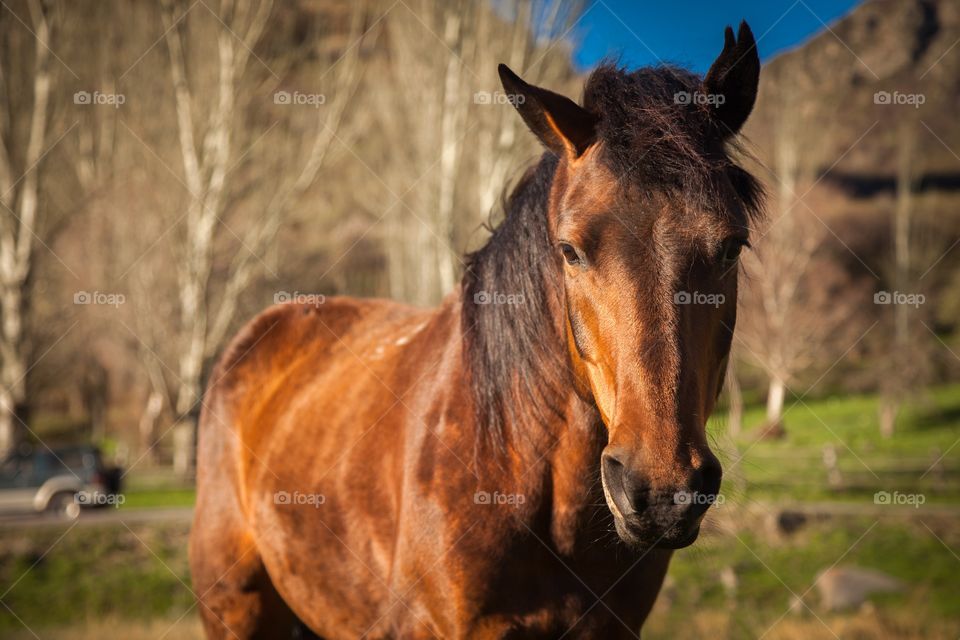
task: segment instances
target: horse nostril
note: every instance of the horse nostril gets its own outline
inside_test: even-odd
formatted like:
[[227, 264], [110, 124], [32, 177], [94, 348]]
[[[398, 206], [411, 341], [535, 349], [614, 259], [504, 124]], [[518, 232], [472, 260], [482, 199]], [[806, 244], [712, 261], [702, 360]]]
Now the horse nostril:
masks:
[[681, 498], [677, 505], [686, 518], [692, 521], [701, 516], [716, 502], [720, 487], [722, 474], [722, 470], [718, 461], [714, 458], [706, 460], [702, 466], [694, 470], [689, 485], [689, 489], [678, 494]]
[[602, 457], [603, 476], [609, 496], [615, 504], [621, 515], [625, 517], [646, 510], [648, 503], [648, 488], [632, 476], [627, 470], [623, 462], [614, 455], [606, 452]]
[[643, 512], [648, 508], [650, 500], [650, 489], [646, 484], [631, 482], [628, 477], [625, 481], [625, 493], [632, 508], [635, 513], [639, 513]]
[[716, 496], [719, 492], [721, 484], [722, 474], [722, 468], [719, 462], [714, 459], [705, 462], [698, 472], [700, 483], [699, 491], [704, 494], [710, 496]]
[[602, 456], [602, 477], [607, 495], [615, 504], [622, 514], [629, 505], [623, 503], [622, 499], [623, 493], [623, 465], [617, 458], [610, 454], [604, 453]]

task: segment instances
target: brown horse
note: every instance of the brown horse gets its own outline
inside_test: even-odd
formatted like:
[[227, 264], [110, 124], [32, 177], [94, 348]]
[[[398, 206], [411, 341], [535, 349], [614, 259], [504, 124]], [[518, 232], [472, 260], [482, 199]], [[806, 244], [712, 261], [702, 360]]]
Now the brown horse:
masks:
[[704, 78], [668, 66], [627, 72], [608, 65], [596, 69], [586, 82], [583, 105], [527, 83], [501, 65], [501, 80], [524, 120], [549, 150], [523, 177], [506, 202], [506, 217], [484, 248], [470, 256], [461, 287], [431, 311], [385, 301], [336, 298], [317, 304], [285, 304], [265, 310], [235, 338], [212, 373], [200, 426], [198, 497], [190, 551], [193, 580], [207, 634], [216, 638], [289, 637], [313, 632], [325, 638], [635, 638], [656, 598], [672, 552], [695, 541], [702, 517], [720, 488], [721, 467], [709, 448], [704, 427], [720, 389], [735, 321], [739, 254], [760, 205], [758, 184], [728, 154], [755, 101], [760, 64], [751, 30], [743, 23], [736, 38], [728, 27], [723, 51]]

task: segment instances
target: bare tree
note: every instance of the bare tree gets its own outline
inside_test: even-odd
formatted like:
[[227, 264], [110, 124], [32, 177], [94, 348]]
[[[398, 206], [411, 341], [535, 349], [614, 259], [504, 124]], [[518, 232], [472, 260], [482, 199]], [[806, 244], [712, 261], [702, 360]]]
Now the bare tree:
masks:
[[488, 218], [510, 175], [536, 156], [536, 142], [516, 133], [520, 124], [499, 88], [495, 63], [504, 61], [533, 81], [562, 88], [573, 76], [563, 38], [579, 10], [579, 3], [561, 3], [532, 0], [514, 0], [500, 4], [497, 12], [487, 4], [461, 0], [439, 3], [418, 0], [390, 13], [390, 53], [398, 82], [380, 87], [381, 111], [390, 146], [403, 157], [392, 156], [381, 172], [399, 202], [386, 212], [391, 295], [420, 304], [431, 304], [453, 289], [460, 271], [459, 255], [467, 248], [469, 234]]
[[[513, 20], [508, 29], [502, 29], [492, 18], [478, 23], [478, 41], [486, 43], [496, 43], [480, 53], [490, 60], [492, 54], [536, 83], [562, 86], [574, 78], [567, 64], [568, 46], [564, 41], [583, 8], [581, 2], [538, 2], [527, 0], [516, 0], [504, 5], [504, 12]], [[475, 117], [484, 119], [477, 131], [477, 144], [472, 148], [477, 163], [476, 184], [480, 216], [489, 216], [512, 171], [517, 171], [517, 163], [525, 161], [531, 150], [517, 146], [517, 132], [522, 123], [509, 109], [475, 109]], [[480, 63], [491, 82], [498, 82], [493, 76], [493, 65]]]
[[793, 373], [803, 366], [804, 351], [797, 342], [794, 319], [803, 312], [798, 299], [799, 288], [813, 254], [822, 241], [822, 230], [808, 219], [801, 220], [797, 192], [801, 177], [800, 158], [799, 113], [787, 96], [778, 110], [780, 120], [775, 128], [773, 146], [773, 173], [775, 177], [775, 200], [770, 223], [757, 243], [758, 251], [762, 253], [762, 265], [753, 264], [745, 305], [748, 312], [743, 333], [748, 346], [747, 355], [755, 360], [767, 371], [769, 378], [767, 397], [767, 430], [771, 433], [779, 433], [787, 385]]
[[807, 325], [809, 311], [800, 297], [800, 287], [813, 254], [822, 240], [822, 235], [808, 223], [804, 225], [791, 214], [777, 222], [763, 240], [762, 254], [759, 259], [748, 257], [752, 279], [743, 305], [748, 309], [740, 332], [747, 347], [747, 357], [752, 359], [768, 373], [768, 382], [765, 429], [771, 436], [782, 432], [781, 422], [787, 388], [795, 373], [812, 364], [804, 334], [799, 330], [801, 325]]
[[783, 434], [782, 418], [788, 386], [824, 353], [826, 338], [841, 320], [841, 309], [849, 309], [851, 304], [825, 295], [829, 283], [819, 281], [831, 268], [827, 262], [817, 262], [814, 258], [823, 245], [827, 229], [807, 201], [810, 190], [802, 157], [806, 154], [816, 154], [824, 140], [804, 138], [800, 91], [787, 84], [778, 96], [772, 126], [772, 161], [773, 201], [767, 226], [759, 231], [756, 248], [744, 261], [747, 273], [740, 335], [745, 348], [742, 354], [763, 369], [768, 378], [764, 435], [776, 437]]
[[[783, 413], [789, 385], [798, 383], [813, 365], [826, 361], [827, 368], [834, 363], [834, 358], [850, 346], [844, 341], [856, 329], [857, 307], [863, 303], [856, 288], [851, 286], [842, 266], [835, 260], [827, 244], [828, 228], [824, 218], [829, 194], [813, 180], [817, 168], [827, 157], [834, 139], [832, 117], [814, 114], [806, 97], [813, 81], [806, 77], [796, 82], [777, 66], [768, 80], [777, 90], [769, 96], [759, 124], [765, 128], [764, 157], [768, 158], [767, 177], [772, 191], [766, 225], [755, 230], [755, 251], [746, 254], [738, 335], [742, 346], [741, 355], [762, 369], [767, 379], [765, 436], [783, 436]], [[823, 129], [809, 133], [807, 122], [824, 120]], [[839, 106], [829, 105], [831, 113]]]
[[930, 237], [925, 243], [918, 232], [923, 220], [917, 220], [918, 210], [917, 196], [923, 163], [917, 149], [918, 124], [916, 115], [912, 113], [901, 117], [895, 138], [896, 182], [891, 227], [893, 258], [887, 269], [892, 292], [886, 292], [892, 316], [892, 327], [884, 332], [883, 359], [884, 365], [880, 367], [879, 385], [880, 395], [879, 416], [880, 430], [883, 437], [889, 438], [894, 435], [897, 419], [903, 404], [921, 388], [930, 371], [930, 359], [922, 354], [931, 348], [932, 337], [925, 331], [921, 317], [921, 306], [907, 303], [907, 297], [924, 295], [917, 289], [923, 283], [916, 279], [916, 263], [925, 259], [936, 260], [926, 255], [930, 250]]
[[[229, 182], [232, 163], [237, 162], [235, 144], [242, 121], [238, 118], [239, 102], [251, 88], [243, 82], [249, 60], [263, 33], [271, 13], [273, 3], [248, 0], [221, 0], [215, 26], [216, 46], [215, 70], [189, 69], [185, 51], [189, 21], [186, 4], [177, 0], [162, 0], [161, 5], [176, 111], [177, 127], [184, 180], [189, 192], [184, 218], [183, 257], [178, 270], [179, 341], [174, 399], [178, 423], [175, 433], [175, 468], [184, 474], [192, 470], [195, 427], [204, 365], [219, 347], [236, 315], [239, 296], [250, 284], [262, 265], [261, 253], [270, 245], [285, 214], [316, 180], [356, 85], [356, 46], [347, 51], [341, 68], [331, 80], [331, 87], [340, 82], [323, 109], [307, 155], [298, 171], [280, 176], [269, 188], [274, 195], [255, 219], [248, 221], [246, 236], [238, 241], [225, 274], [215, 282], [211, 277], [218, 232], [224, 230], [222, 216], [229, 197]], [[215, 90], [204, 101], [189, 80], [204, 77], [206, 73], [216, 78]], [[358, 36], [363, 13], [356, 11], [350, 32]], [[194, 67], [204, 64], [198, 55], [189, 58]]]
[[[910, 233], [914, 199], [916, 130], [909, 119], [905, 119], [898, 132], [897, 145], [896, 201], [893, 218], [893, 241], [894, 255], [893, 278], [894, 292], [905, 292], [908, 286], [910, 274]], [[891, 358], [896, 364], [883, 378], [881, 385], [880, 422], [880, 433], [887, 438], [892, 437], [903, 396], [909, 383], [902, 368], [909, 365], [909, 308], [902, 304], [894, 304], [892, 308], [894, 316], [894, 327]]]
[[[33, 263], [40, 206], [39, 179], [48, 127], [48, 108], [53, 82], [51, 68], [51, 50], [52, 28], [49, 3], [42, 0], [29, 0], [28, 4], [32, 30], [34, 34], [33, 48], [35, 52], [32, 73], [32, 104], [27, 115], [26, 136], [17, 136], [17, 119], [11, 111], [15, 104], [10, 94], [2, 95], [4, 110], [0, 125], [0, 200], [3, 210], [0, 214], [0, 337], [0, 454], [7, 452], [17, 441], [18, 424], [23, 423], [26, 400], [26, 378], [29, 367], [25, 322], [27, 295]], [[9, 74], [0, 66], [4, 87]], [[14, 148], [19, 142], [24, 145], [22, 149]]]

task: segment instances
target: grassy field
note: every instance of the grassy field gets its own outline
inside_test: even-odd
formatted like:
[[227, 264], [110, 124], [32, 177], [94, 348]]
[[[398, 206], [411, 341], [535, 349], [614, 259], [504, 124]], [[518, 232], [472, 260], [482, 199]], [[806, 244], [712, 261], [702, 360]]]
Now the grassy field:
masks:
[[[808, 638], [863, 637], [956, 638], [960, 632], [960, 600], [956, 596], [956, 577], [960, 563], [946, 547], [960, 548], [960, 537], [955, 520], [931, 517], [906, 520], [880, 517], [841, 517], [815, 522], [788, 536], [773, 534], [760, 513], [738, 510], [723, 521], [717, 533], [703, 537], [695, 546], [675, 553], [667, 584], [647, 627], [647, 638], [689, 637], [701, 632], [724, 638]], [[904, 593], [877, 597], [863, 609], [831, 613], [822, 608], [816, 581], [819, 572], [834, 565], [877, 569], [906, 583]], [[730, 576], [736, 576], [735, 587], [731, 587]], [[797, 604], [799, 597], [807, 607]]]
[[[726, 435], [724, 414], [716, 414], [709, 427], [714, 446], [724, 464], [724, 490], [732, 499], [746, 500], [757, 498], [842, 501], [872, 503], [875, 492], [923, 493], [926, 503], [960, 504], [960, 384], [934, 388], [922, 399], [903, 411], [895, 434], [889, 440], [880, 436], [878, 420], [878, 398], [872, 395], [848, 396], [818, 400], [788, 401], [785, 417], [786, 437], [779, 440], [758, 440], [756, 435], [764, 419], [763, 407], [751, 407], [745, 412], [743, 434], [734, 440]], [[823, 459], [826, 447], [835, 452], [837, 472], [832, 480]]]
[[142, 488], [134, 487], [124, 491], [124, 502], [120, 509], [134, 509], [164, 507], [190, 507], [194, 505], [197, 494], [193, 488], [168, 487]]
[[139, 620], [169, 620], [171, 624], [181, 615], [192, 608], [195, 599], [188, 586], [190, 582], [186, 551], [189, 523], [172, 524], [79, 526], [68, 529], [64, 527], [46, 527], [34, 530], [13, 529], [0, 531], [0, 581], [7, 593], [0, 598], [7, 608], [0, 609], [0, 637], [28, 627], [43, 637], [50, 635], [45, 630], [85, 625], [105, 617]]
[[[957, 638], [960, 634], [960, 598], [955, 597], [960, 563], [960, 519], [950, 507], [960, 507], [960, 446], [953, 447], [960, 435], [960, 384], [931, 391], [925, 402], [906, 411], [895, 436], [887, 441], [879, 436], [876, 398], [862, 396], [799, 402], [786, 413], [787, 437], [773, 442], [752, 437], [763, 418], [760, 408], [747, 411], [744, 435], [734, 440], [723, 434], [722, 418], [711, 425], [711, 432], [725, 462], [724, 503], [714, 510], [704, 535], [694, 547], [676, 553], [666, 585], [646, 629], [645, 639], [708, 635], [717, 638]], [[199, 632], [186, 558], [187, 522], [158, 524], [76, 526], [64, 535], [65, 527], [0, 531], [0, 583], [5, 591], [0, 600], [0, 637], [84, 639], [107, 635], [134, 638], [192, 638]], [[879, 569], [907, 585], [901, 594], [882, 596], [853, 611], [829, 612], [823, 609], [815, 583], [818, 572], [835, 564]], [[191, 505], [195, 499], [192, 489], [156, 478], [131, 475], [123, 509]], [[786, 534], [771, 525], [780, 509], [812, 501], [841, 506], [840, 512], [815, 515], [794, 533]], [[922, 493], [926, 502], [917, 509], [886, 507], [873, 502], [876, 491]], [[831, 481], [823, 460], [824, 446], [836, 451], [838, 472]]]
[[[956, 596], [956, 577], [960, 564], [943, 545], [960, 549], [960, 531], [955, 522], [932, 516], [916, 520], [852, 517], [815, 522], [788, 537], [772, 534], [759, 513], [740, 509], [714, 521], [714, 527], [693, 547], [676, 553], [665, 589], [647, 627], [647, 638], [670, 638], [708, 631], [716, 638], [756, 638], [767, 632], [769, 638], [831, 638], [847, 629], [852, 637], [956, 638], [960, 632], [960, 600]], [[0, 583], [12, 586], [1, 600], [10, 609], [0, 609], [0, 637], [33, 637], [25, 625], [42, 638], [94, 637], [105, 619], [125, 630], [122, 637], [157, 637], [175, 628], [172, 638], [194, 637], [196, 617], [185, 552], [188, 524], [170, 525], [80, 526], [63, 535], [64, 529], [44, 528], [24, 537], [21, 531], [0, 531]], [[817, 572], [838, 562], [881, 570], [909, 585], [904, 593], [875, 599], [870, 609], [833, 613], [822, 610], [814, 583]], [[787, 613], [796, 593], [811, 609]], [[722, 578], [725, 571], [736, 574], [737, 587], [731, 591]]]

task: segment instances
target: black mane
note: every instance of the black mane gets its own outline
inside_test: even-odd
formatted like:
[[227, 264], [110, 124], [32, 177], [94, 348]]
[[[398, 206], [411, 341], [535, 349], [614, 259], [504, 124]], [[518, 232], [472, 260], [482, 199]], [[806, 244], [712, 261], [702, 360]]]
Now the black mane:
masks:
[[496, 447], [505, 444], [505, 423], [516, 424], [519, 418], [514, 412], [517, 397], [529, 401], [539, 415], [556, 411], [567, 379], [566, 361], [558, 346], [562, 346], [561, 336], [549, 307], [562, 304], [562, 287], [556, 253], [549, 239], [547, 212], [548, 195], [558, 160], [552, 153], [545, 153], [537, 165], [527, 170], [504, 204], [506, 216], [483, 248], [467, 256], [462, 285], [464, 350], [478, 418]]

